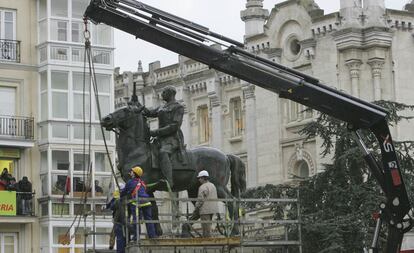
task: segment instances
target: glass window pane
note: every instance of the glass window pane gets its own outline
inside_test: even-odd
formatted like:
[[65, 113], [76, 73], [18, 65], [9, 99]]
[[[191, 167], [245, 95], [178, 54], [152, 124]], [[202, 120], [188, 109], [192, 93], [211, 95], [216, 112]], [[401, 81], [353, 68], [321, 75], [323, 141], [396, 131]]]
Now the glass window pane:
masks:
[[[101, 115], [101, 118], [109, 114], [110, 110], [110, 97], [108, 96], [101, 96], [100, 94], [99, 99], [99, 103]], [[101, 119], [100, 118], [96, 106], [95, 119], [97, 120]]]
[[74, 125], [73, 128], [74, 135], [73, 138], [78, 140], [89, 139], [89, 129], [88, 127], [84, 128], [86, 127], [79, 125]]
[[[95, 126], [95, 140], [103, 140], [102, 131], [100, 126]], [[106, 141], [110, 141], [111, 140], [111, 136], [109, 131], [104, 130], [105, 138]]]
[[42, 171], [46, 171], [47, 173], [48, 169], [47, 156], [47, 151], [44, 151], [40, 153], [41, 155], [41, 166], [40, 170]]
[[51, 39], [54, 40], [63, 41], [67, 41], [67, 28], [68, 26], [66, 21], [60, 21], [52, 20], [51, 23]]
[[108, 243], [110, 239], [110, 234], [112, 229], [110, 228], [96, 228], [96, 231], [99, 233], [107, 233], [105, 234], [96, 235], [96, 244], [100, 245], [104, 245], [108, 244]]
[[41, 134], [41, 139], [43, 140], [47, 140], [48, 138], [48, 126], [49, 125], [45, 124], [40, 126]]
[[69, 215], [69, 204], [59, 203], [52, 203], [52, 215], [58, 215], [56, 216], [65, 215]]
[[39, 43], [45, 42], [47, 39], [47, 24], [46, 20], [39, 22], [39, 29], [38, 27], [39, 31]]
[[76, 22], [72, 22], [72, 42], [82, 42], [81, 39], [81, 32], [80, 34], [81, 23]]
[[70, 240], [70, 231], [68, 234], [68, 228], [64, 227], [53, 227], [53, 243], [56, 244], [63, 244], [64, 241], [66, 240], [66, 241]]
[[69, 169], [69, 152], [67, 151], [58, 151], [54, 150], [53, 152], [52, 150], [52, 170], [64, 170], [64, 171]]
[[[76, 232], [75, 237], [75, 244], [81, 244], [83, 245], [85, 241], [85, 237], [84, 234], [85, 229], [83, 227], [79, 227]], [[92, 242], [92, 236], [88, 236], [87, 239], [87, 244], [91, 244]], [[90, 228], [86, 228], [86, 233], [91, 232], [91, 230]]]
[[[85, 182], [83, 174], [78, 176], [74, 176], [73, 179], [73, 197], [84, 197], [84, 192], [86, 187], [90, 188], [89, 187], [89, 185], [86, 185], [85, 187], [84, 180]], [[87, 195], [90, 196], [90, 195], [91, 194]], [[75, 213], [76, 215], [76, 212]]]
[[[39, 206], [41, 206], [41, 216], [48, 216], [49, 213], [48, 208], [48, 203], [43, 203]], [[48, 242], [49, 241], [45, 241], [47, 240], [43, 237], [44, 236], [43, 232], [46, 232], [44, 231], [43, 230], [45, 228], [42, 228], [42, 244], [44, 245], [46, 244], [47, 246]]]
[[74, 116], [73, 114], [74, 119], [82, 119], [84, 118], [83, 116], [85, 112], [86, 119], [89, 119], [90, 105], [90, 99], [88, 94], [85, 94], [85, 96], [82, 94], [74, 94], [73, 97], [73, 110]]
[[72, 3], [72, 16], [73, 18], [77, 18], [82, 19], [85, 11], [89, 2], [90, 1], [80, 0], [73, 0]]
[[51, 3], [51, 14], [52, 16], [67, 17], [68, 15], [68, 4], [67, 0], [52, 0]]
[[47, 72], [45, 71], [43, 72], [41, 72], [40, 75], [41, 91], [47, 90]]
[[110, 172], [111, 170], [110, 165], [107, 154], [105, 153], [100, 153], [96, 152], [95, 155], [95, 171], [98, 172]]
[[44, 174], [40, 176], [41, 185], [42, 189], [42, 196], [44, 196], [49, 195], [48, 188], [48, 175], [46, 174]]
[[[77, 215], [82, 215], [84, 214], [84, 205], [82, 204], [74, 204], [74, 214]], [[85, 211], [89, 211], [91, 210], [91, 206], [90, 205], [86, 205], [86, 209]]]
[[90, 77], [88, 73], [84, 74], [80, 72], [73, 72], [73, 89], [76, 91], [82, 91], [83, 93], [84, 87], [84, 81], [85, 83], [85, 92], [88, 92], [88, 94], [90, 89], [89, 85], [90, 81]]
[[13, 245], [4, 245], [4, 253], [18, 253], [14, 251], [14, 247], [16, 246]]
[[52, 95], [52, 116], [56, 118], [67, 118], [68, 116], [68, 101], [67, 94], [65, 93], [57, 92], [53, 92]]
[[52, 71], [51, 74], [51, 85], [52, 89], [55, 89], [68, 90], [68, 73], [66, 72], [62, 72]]
[[[49, 238], [48, 233], [49, 235], [48, 228], [49, 227], [41, 227], [41, 245], [47, 246], [48, 244], [49, 246]], [[47, 204], [46, 205], [47, 207]]]
[[4, 12], [4, 35], [5, 37], [3, 38], [10, 40], [14, 40], [14, 31], [13, 20], [14, 12]]
[[53, 173], [52, 176], [52, 194], [55, 195], [63, 195], [64, 193], [68, 194], [70, 190], [70, 180], [68, 177], [67, 173], [65, 174], [57, 174]]
[[83, 168], [88, 168], [89, 160], [89, 155], [85, 154], [74, 154], [74, 170], [77, 171], [82, 171], [85, 169]]
[[98, 74], [96, 75], [96, 79], [98, 90], [99, 92], [103, 92], [108, 93], [110, 92], [110, 85], [111, 77], [110, 75], [106, 75]]
[[41, 94], [41, 120], [47, 120], [48, 118], [48, 96], [47, 96], [48, 94], [46, 92]]
[[55, 138], [63, 138], [68, 139], [68, 126], [65, 124], [53, 123], [52, 126], [52, 136]]
[[16, 113], [16, 95], [17, 93], [16, 88], [12, 87], [5, 87], [0, 86], [0, 115], [5, 115], [14, 116]]
[[106, 196], [108, 195], [111, 183], [111, 176], [95, 176], [95, 182], [94, 180], [95, 186], [95, 196], [99, 197], [102, 196]]
[[39, 19], [45, 18], [46, 17], [47, 5], [46, 7], [47, 3], [47, 0], [40, 0], [39, 3]]

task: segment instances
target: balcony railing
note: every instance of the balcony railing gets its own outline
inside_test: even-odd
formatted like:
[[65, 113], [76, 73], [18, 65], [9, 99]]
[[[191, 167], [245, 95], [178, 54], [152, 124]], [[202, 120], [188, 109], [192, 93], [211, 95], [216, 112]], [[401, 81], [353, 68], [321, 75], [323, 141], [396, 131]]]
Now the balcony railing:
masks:
[[34, 138], [34, 121], [33, 117], [29, 117], [7, 116], [1, 116], [0, 114], [0, 137], [3, 136], [14, 138], [24, 139], [29, 140], [33, 140]]
[[0, 60], [4, 61], [20, 62], [20, 41], [12, 40], [0, 39]]

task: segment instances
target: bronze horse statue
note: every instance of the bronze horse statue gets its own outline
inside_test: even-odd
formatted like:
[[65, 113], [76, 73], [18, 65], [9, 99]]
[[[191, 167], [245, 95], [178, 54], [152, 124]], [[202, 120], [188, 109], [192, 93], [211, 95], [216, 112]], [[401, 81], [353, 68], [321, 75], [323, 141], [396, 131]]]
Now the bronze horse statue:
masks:
[[[106, 116], [101, 121], [101, 125], [107, 130], [112, 130], [116, 132], [116, 146], [118, 158], [118, 168], [122, 177], [126, 181], [129, 179], [128, 172], [131, 168], [138, 165], [144, 169], [143, 180], [149, 185], [154, 183], [154, 187], [150, 188], [149, 193], [152, 198], [154, 191], [168, 191], [166, 183], [159, 183], [163, 177], [160, 169], [153, 165], [149, 129], [146, 118], [142, 113], [143, 106], [138, 103], [132, 103], [125, 107], [121, 108]], [[174, 186], [172, 192], [187, 191], [189, 198], [197, 198], [199, 183], [196, 177], [199, 171], [204, 170], [208, 170], [210, 177], [210, 181], [217, 187], [218, 198], [228, 199], [240, 197], [240, 194], [246, 190], [246, 177], [245, 166], [239, 157], [232, 155], [227, 155], [215, 148], [203, 147], [191, 149], [186, 151], [186, 163], [180, 162], [177, 157], [172, 157], [173, 167], [173, 178]], [[238, 211], [231, 202], [226, 202], [231, 219], [238, 220]], [[154, 202], [153, 207], [153, 219], [158, 221], [158, 213], [157, 206]], [[232, 233], [237, 235], [238, 229], [236, 221]], [[157, 222], [156, 230], [159, 235], [163, 232]], [[230, 179], [231, 185], [231, 193], [226, 186]]]

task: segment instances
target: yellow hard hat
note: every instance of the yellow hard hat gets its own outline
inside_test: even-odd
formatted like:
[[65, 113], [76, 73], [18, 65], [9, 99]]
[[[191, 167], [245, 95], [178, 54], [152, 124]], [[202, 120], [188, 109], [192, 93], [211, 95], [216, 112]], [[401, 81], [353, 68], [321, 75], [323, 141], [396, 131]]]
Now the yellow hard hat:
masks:
[[119, 190], [115, 190], [113, 193], [113, 198], [118, 199], [120, 198], [120, 194]]
[[141, 167], [137, 166], [135, 167], [134, 167], [131, 169], [137, 176], [141, 177], [143, 175], [143, 171]]

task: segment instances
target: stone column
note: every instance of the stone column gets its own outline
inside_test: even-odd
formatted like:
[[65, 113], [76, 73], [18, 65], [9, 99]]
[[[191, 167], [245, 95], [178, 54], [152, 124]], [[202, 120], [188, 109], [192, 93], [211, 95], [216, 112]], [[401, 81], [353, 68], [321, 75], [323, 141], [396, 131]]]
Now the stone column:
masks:
[[258, 157], [257, 154], [257, 143], [256, 120], [256, 109], [255, 90], [255, 86], [251, 84], [242, 81], [242, 88], [244, 96], [245, 102], [245, 108], [246, 128], [245, 133], [247, 152], [248, 174], [247, 187], [253, 187], [257, 186], [258, 179], [257, 162]]
[[368, 63], [371, 67], [373, 80], [374, 96], [374, 100], [377, 101], [382, 99], [381, 84], [381, 74], [382, 68], [385, 62], [384, 59], [377, 58], [373, 58], [368, 60]]
[[348, 66], [349, 70], [350, 70], [351, 86], [351, 94], [354, 96], [359, 97], [359, 85], [360, 69], [362, 62], [361, 60], [357, 59], [353, 59], [345, 62], [345, 65]]
[[212, 139], [211, 146], [215, 148], [220, 149], [222, 148], [223, 141], [222, 124], [222, 117], [221, 102], [217, 94], [218, 93], [209, 93], [208, 96], [210, 100], [211, 109], [212, 121]]

